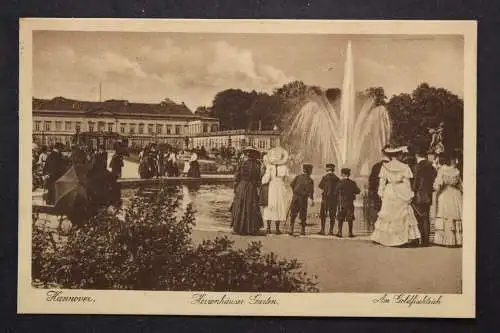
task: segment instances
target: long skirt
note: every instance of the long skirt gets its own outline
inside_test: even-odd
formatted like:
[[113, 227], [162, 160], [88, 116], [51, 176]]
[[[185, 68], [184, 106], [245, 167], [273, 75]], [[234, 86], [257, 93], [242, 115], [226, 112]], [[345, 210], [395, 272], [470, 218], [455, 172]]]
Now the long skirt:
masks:
[[434, 243], [436, 244], [448, 246], [458, 246], [462, 245], [462, 195], [460, 191], [452, 186], [448, 186], [441, 192], [437, 198], [436, 216], [434, 221], [435, 227]]
[[287, 219], [287, 215], [290, 205], [292, 194], [290, 188], [282, 179], [278, 178], [273, 178], [269, 183], [268, 198], [267, 205], [264, 209], [263, 216], [264, 220], [269, 221], [284, 221]]
[[262, 228], [263, 224], [262, 216], [259, 207], [259, 201], [257, 187], [254, 183], [247, 181], [241, 181], [236, 188], [233, 203], [231, 207], [232, 217], [232, 225], [234, 232], [243, 235], [255, 235]]
[[384, 195], [382, 199], [382, 206], [374, 227], [375, 229], [371, 237], [373, 241], [386, 246], [399, 246], [420, 238], [420, 233], [418, 227], [418, 223], [413, 209], [410, 204], [412, 196], [411, 197], [409, 188], [404, 188], [404, 184], [399, 185], [388, 184], [384, 191]]

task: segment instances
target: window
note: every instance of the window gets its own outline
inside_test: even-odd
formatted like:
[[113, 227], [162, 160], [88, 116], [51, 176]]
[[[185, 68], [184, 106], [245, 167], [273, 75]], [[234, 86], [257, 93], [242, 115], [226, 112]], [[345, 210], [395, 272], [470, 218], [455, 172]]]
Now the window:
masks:
[[180, 135], [181, 133], [181, 127], [180, 125], [176, 125], [175, 128], [175, 133], [176, 135]]
[[126, 125], [125, 123], [121, 123], [120, 126], [120, 133], [124, 134], [126, 129]]
[[130, 126], [130, 134], [135, 134], [136, 125], [131, 123]]
[[157, 124], [156, 127], [156, 132], [157, 134], [161, 134], [162, 133], [163, 125], [159, 124]]
[[148, 124], [148, 134], [151, 134], [152, 135], [154, 131], [154, 125], [152, 124]]
[[57, 131], [61, 131], [62, 127], [62, 122], [60, 121], [56, 121], [55, 124], [55, 130]]
[[172, 130], [172, 125], [166, 125], [166, 130], [167, 134], [171, 134]]
[[113, 132], [113, 123], [108, 123], [108, 132]]
[[138, 132], [139, 134], [143, 134], [144, 132], [144, 124], [139, 124], [139, 128]]
[[70, 121], [66, 121], [65, 124], [65, 130], [67, 131], [71, 131], [72, 127], [71, 129], [72, 125], [71, 127], [72, 123]]
[[41, 130], [41, 121], [35, 121], [34, 124], [34, 130], [38, 132]]
[[207, 133], [208, 131], [208, 124], [203, 124], [203, 133]]
[[95, 123], [93, 122], [88, 122], [88, 124], [89, 132], [93, 132], [94, 131], [94, 127]]
[[50, 131], [51, 129], [51, 122], [49, 121], [45, 121], [44, 125], [45, 131]]
[[79, 122], [76, 122], [75, 128], [77, 132], [78, 130], [78, 133], [81, 129], [81, 122], [77, 121]]
[[99, 123], [98, 121], [98, 131], [104, 131], [105, 129], [105, 122], [100, 121]]
[[211, 125], [211, 132], [215, 132], [219, 129], [217, 129], [217, 126], [218, 125], [215, 124]]

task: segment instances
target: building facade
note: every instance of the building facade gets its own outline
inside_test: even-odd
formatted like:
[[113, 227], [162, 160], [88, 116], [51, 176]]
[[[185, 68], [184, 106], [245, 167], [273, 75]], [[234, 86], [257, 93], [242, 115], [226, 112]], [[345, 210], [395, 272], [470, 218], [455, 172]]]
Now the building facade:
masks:
[[247, 146], [252, 146], [261, 151], [266, 151], [280, 143], [280, 133], [278, 130], [268, 131], [228, 130], [230, 131], [217, 131], [192, 134], [191, 141], [193, 147], [204, 147], [207, 151], [218, 150], [223, 147], [232, 147], [237, 150], [240, 150]]
[[[158, 104], [133, 103], [121, 100], [112, 100], [101, 102], [78, 101], [59, 97], [50, 100], [42, 99], [33, 99], [33, 143], [50, 146], [59, 141], [69, 147], [76, 133], [93, 133], [104, 136], [112, 134], [127, 138], [130, 147], [143, 147], [151, 142], [162, 143], [167, 143], [179, 149], [203, 147], [208, 151], [225, 147], [232, 147], [238, 151], [248, 145], [253, 146], [262, 151], [268, 150], [280, 142], [280, 134], [278, 130], [268, 131], [254, 131], [240, 130], [220, 131], [220, 125], [218, 119], [196, 115], [183, 104], [177, 104], [171, 101], [165, 101]], [[112, 144], [106, 144], [106, 149], [112, 149]]]
[[76, 133], [94, 132], [99, 133], [117, 133], [121, 136], [128, 138], [129, 145], [142, 147], [150, 142], [167, 143], [178, 148], [184, 148], [186, 139], [194, 135], [218, 131], [219, 123], [218, 119], [197, 116], [184, 105], [176, 104], [172, 102], [156, 104], [132, 103], [124, 101], [87, 102], [71, 100], [63, 98], [57, 98], [50, 100], [33, 99], [33, 142], [42, 145], [50, 145], [59, 142], [69, 145]]

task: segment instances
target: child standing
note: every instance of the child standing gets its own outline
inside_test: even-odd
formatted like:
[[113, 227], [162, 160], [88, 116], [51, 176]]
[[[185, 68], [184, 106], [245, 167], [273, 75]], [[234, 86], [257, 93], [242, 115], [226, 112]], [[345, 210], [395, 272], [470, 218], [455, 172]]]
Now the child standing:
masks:
[[354, 202], [356, 195], [360, 193], [360, 189], [354, 181], [349, 178], [351, 170], [347, 168], [341, 168], [341, 179], [338, 184], [335, 191], [337, 200], [338, 208], [337, 218], [338, 220], [338, 228], [337, 237], [342, 237], [343, 222], [346, 221], [348, 222], [349, 232], [349, 237], [354, 237], [353, 231], [354, 211]]
[[305, 235], [305, 230], [307, 215], [307, 210], [308, 198], [312, 199], [311, 200], [311, 206], [314, 206], [313, 196], [314, 192], [314, 183], [311, 177], [313, 166], [310, 164], [304, 164], [302, 168], [303, 169], [303, 173], [295, 177], [291, 184], [293, 192], [292, 200], [290, 208], [291, 218], [290, 235], [294, 235], [294, 226], [295, 220], [298, 214], [301, 221], [301, 235]]
[[323, 191], [320, 211], [321, 229], [319, 233], [321, 235], [325, 235], [326, 216], [329, 215], [330, 219], [330, 224], [329, 235], [333, 235], [333, 230], [335, 222], [337, 205], [337, 199], [335, 195], [336, 186], [338, 185], [339, 179], [335, 174], [335, 165], [330, 163], [331, 164], [326, 164], [326, 169], [327, 173], [323, 176], [319, 184], [319, 188]]

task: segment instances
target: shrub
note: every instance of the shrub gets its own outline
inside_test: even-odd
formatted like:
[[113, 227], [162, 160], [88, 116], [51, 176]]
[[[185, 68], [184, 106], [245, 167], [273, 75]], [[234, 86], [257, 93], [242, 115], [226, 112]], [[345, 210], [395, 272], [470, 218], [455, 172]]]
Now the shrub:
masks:
[[280, 259], [273, 253], [262, 253], [260, 242], [253, 242], [245, 249], [235, 249], [233, 243], [227, 236], [204, 241], [196, 246], [190, 238], [191, 229], [194, 223], [194, 211], [189, 205], [182, 217], [177, 214], [179, 203], [178, 193], [171, 189], [164, 189], [151, 198], [137, 197], [131, 200], [124, 217], [102, 210], [86, 224], [70, 233], [64, 241], [54, 242], [48, 231], [42, 228], [34, 228], [33, 241], [32, 275], [37, 284], [46, 287], [55, 284], [63, 288], [92, 289], [165, 290], [190, 291], [239, 291], [282, 292], [317, 291], [316, 284], [306, 273], [300, 271], [301, 265], [297, 260]]

